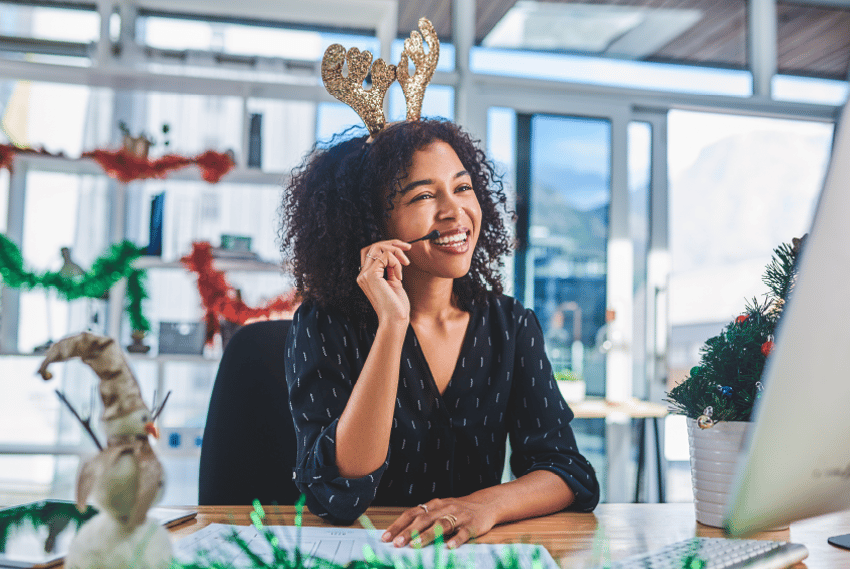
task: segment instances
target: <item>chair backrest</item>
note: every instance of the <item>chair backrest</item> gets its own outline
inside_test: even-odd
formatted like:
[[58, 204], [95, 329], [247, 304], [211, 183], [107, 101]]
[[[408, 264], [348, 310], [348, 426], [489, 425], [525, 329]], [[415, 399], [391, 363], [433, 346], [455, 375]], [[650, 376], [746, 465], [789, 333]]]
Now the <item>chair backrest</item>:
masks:
[[294, 504], [300, 495], [291, 478], [296, 458], [295, 433], [289, 405], [284, 366], [284, 348], [291, 321], [278, 320], [252, 323], [241, 328], [230, 339], [222, 356], [211, 396], [201, 448], [198, 504], [203, 505], [233, 505], [250, 504], [257, 498], [264, 504]]

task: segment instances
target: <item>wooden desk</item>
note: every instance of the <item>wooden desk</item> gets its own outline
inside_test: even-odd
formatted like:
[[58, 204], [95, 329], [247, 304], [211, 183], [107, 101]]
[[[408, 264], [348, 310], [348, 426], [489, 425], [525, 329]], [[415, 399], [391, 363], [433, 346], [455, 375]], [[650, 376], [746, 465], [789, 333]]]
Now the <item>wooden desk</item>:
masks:
[[632, 398], [622, 402], [611, 402], [601, 398], [590, 397], [581, 401], [570, 402], [569, 405], [576, 418], [606, 418], [619, 413], [626, 417], [636, 419], [659, 418], [666, 417], [669, 413], [668, 407], [664, 404], [644, 401]]
[[[594, 555], [595, 540], [599, 538], [609, 553], [612, 561], [696, 536], [722, 537], [722, 531], [695, 523], [693, 503], [675, 503], [671, 504], [600, 504], [593, 513], [562, 513], [498, 526], [480, 538], [479, 542], [494, 543], [529, 542], [544, 545], [563, 567], [592, 567], [591, 561], [600, 562]], [[792, 524], [789, 530], [757, 534], [756, 538], [789, 541], [805, 544], [809, 551], [809, 558], [795, 568], [850, 568], [850, 552], [827, 544], [828, 536], [850, 532], [850, 510]], [[171, 529], [174, 539], [189, 535], [211, 523], [250, 524], [249, 514], [252, 508], [248, 506], [186, 506], [199, 509], [199, 517]], [[265, 523], [269, 525], [294, 525], [294, 506], [267, 506]], [[376, 528], [385, 529], [403, 509], [399, 508], [375, 507], [366, 513]], [[304, 526], [327, 525], [317, 517], [304, 512]]]

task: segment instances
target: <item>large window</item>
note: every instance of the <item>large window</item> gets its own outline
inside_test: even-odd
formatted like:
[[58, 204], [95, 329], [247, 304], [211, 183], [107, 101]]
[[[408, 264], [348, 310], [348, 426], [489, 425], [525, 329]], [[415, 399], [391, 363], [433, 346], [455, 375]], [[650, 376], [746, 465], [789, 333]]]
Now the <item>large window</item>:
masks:
[[[775, 247], [808, 231], [829, 158], [832, 136], [832, 124], [676, 111], [669, 116], [670, 209], [669, 215], [672, 268], [670, 282], [670, 322], [672, 329], [669, 351], [668, 389], [680, 382], [699, 361], [700, 349], [707, 339], [718, 334], [734, 317], [742, 312], [748, 299], [763, 297], [767, 290], [761, 279]], [[690, 476], [687, 464], [687, 440], [683, 418], [675, 417], [668, 421], [668, 458], [674, 459], [669, 488], [670, 500], [690, 500]]]
[[767, 292], [761, 277], [775, 247], [805, 233], [809, 227], [828, 162], [833, 125], [677, 111], [670, 114], [669, 128], [670, 206], [670, 234], [672, 258], [671, 295], [670, 309], [673, 338], [670, 354], [671, 382], [677, 382], [695, 363], [695, 349], [743, 310], [745, 301]]

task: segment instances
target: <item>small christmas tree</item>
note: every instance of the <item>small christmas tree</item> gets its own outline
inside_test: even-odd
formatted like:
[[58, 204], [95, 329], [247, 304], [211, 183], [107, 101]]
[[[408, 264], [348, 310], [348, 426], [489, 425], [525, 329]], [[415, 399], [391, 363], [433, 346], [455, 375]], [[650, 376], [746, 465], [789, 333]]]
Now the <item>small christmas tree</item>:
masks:
[[791, 244], [784, 243], [774, 250], [773, 257], [762, 278], [769, 290], [762, 304], [755, 298], [746, 304], [745, 312], [728, 324], [720, 334], [707, 340], [701, 351], [700, 364], [691, 369], [688, 377], [668, 392], [666, 401], [672, 405], [672, 411], [697, 420], [700, 427], [707, 428], [719, 421], [750, 421], [755, 400], [759, 398], [764, 386], [761, 380], [767, 358], [774, 346], [773, 337], [776, 326], [795, 284], [797, 272], [797, 261], [805, 236], [801, 239], [793, 239]]

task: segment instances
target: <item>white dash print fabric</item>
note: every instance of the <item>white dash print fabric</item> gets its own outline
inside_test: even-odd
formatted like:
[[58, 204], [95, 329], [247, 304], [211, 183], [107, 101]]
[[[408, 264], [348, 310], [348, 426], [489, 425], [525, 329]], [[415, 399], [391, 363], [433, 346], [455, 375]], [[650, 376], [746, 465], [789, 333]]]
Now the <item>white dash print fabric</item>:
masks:
[[309, 303], [302, 304], [295, 314], [286, 345], [285, 366], [299, 451], [293, 480], [306, 497], [309, 510], [333, 523], [346, 524], [355, 521], [370, 505], [414, 506], [436, 497], [459, 497], [500, 483], [507, 436], [511, 438], [511, 470], [518, 477], [535, 470], [548, 470], [562, 477], [577, 496], [570, 510], [591, 511], [599, 501], [599, 486], [593, 468], [578, 450], [570, 424], [573, 415], [556, 385], [545, 353], [541, 327], [534, 313], [509, 296], [492, 296], [488, 302], [474, 304], [461, 352], [452, 377], [444, 393], [440, 395], [411, 326], [408, 330], [401, 356], [398, 391], [389, 451], [383, 467], [360, 479], [342, 479], [335, 464], [335, 428], [374, 339], [375, 332]]

